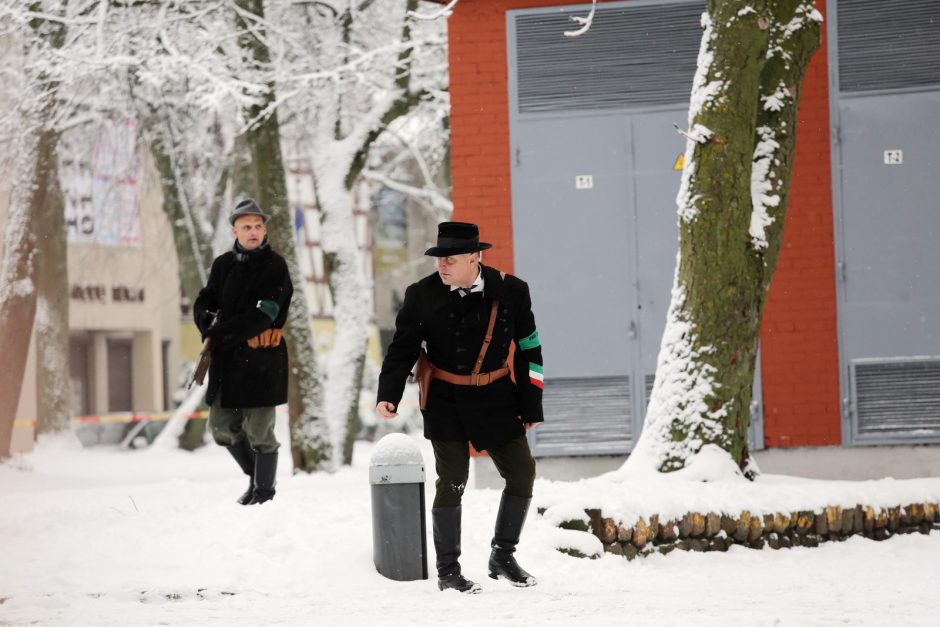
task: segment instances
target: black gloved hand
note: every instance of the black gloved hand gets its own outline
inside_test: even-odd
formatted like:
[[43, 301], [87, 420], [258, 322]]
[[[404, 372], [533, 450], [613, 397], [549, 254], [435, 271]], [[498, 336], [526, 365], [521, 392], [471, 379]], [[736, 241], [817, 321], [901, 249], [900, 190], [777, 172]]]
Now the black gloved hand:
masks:
[[205, 339], [210, 326], [215, 319], [215, 313], [207, 310], [203, 310], [195, 312], [194, 317], [194, 321], [197, 327]]

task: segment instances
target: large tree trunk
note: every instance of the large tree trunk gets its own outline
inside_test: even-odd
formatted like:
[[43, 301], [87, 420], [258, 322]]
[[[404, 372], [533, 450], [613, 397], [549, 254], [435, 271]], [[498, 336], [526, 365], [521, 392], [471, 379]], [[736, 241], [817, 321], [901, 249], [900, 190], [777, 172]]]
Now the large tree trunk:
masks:
[[201, 289], [207, 282], [209, 268], [213, 260], [211, 238], [200, 227], [186, 197], [183, 167], [172, 146], [172, 138], [166, 136], [167, 131], [153, 134], [160, 138], [151, 141], [150, 147], [160, 178], [163, 201], [163, 208], [172, 227], [180, 270], [181, 290], [191, 306]]
[[37, 238], [36, 260], [37, 276], [36, 346], [37, 354], [37, 434], [62, 431], [70, 429], [69, 315], [67, 237], [62, 190], [59, 182], [57, 157], [52, 146], [53, 153], [49, 157], [48, 172], [42, 176], [47, 181], [44, 202], [37, 207], [36, 224], [41, 225], [42, 236]]
[[38, 230], [42, 228], [37, 219], [47, 201], [46, 195], [56, 171], [55, 164], [58, 134], [45, 128], [51, 104], [39, 112], [24, 111], [25, 123], [16, 148], [17, 161], [11, 205], [7, 217], [2, 269], [0, 269], [0, 355], [3, 355], [5, 375], [0, 378], [0, 460], [9, 456], [14, 422], [23, 382], [37, 304], [37, 268], [36, 259]]
[[678, 198], [680, 247], [677, 271], [653, 389], [643, 433], [626, 465], [645, 466], [664, 472], [680, 469], [705, 445], [714, 444], [728, 452], [741, 469], [748, 461], [747, 432], [761, 316], [782, 240], [795, 139], [800, 85], [809, 59], [818, 46], [821, 17], [810, 0], [766, 0], [762, 2], [709, 0], [703, 19], [704, 31], [692, 94], [685, 165]]
[[[37, 305], [38, 267], [36, 261], [38, 237], [44, 227], [40, 220], [44, 209], [54, 205], [63, 213], [61, 194], [58, 182], [57, 153], [59, 134], [51, 125], [57, 105], [56, 92], [59, 86], [44, 73], [37, 75], [27, 69], [23, 84], [34, 90], [18, 107], [16, 114], [21, 118], [20, 133], [17, 139], [12, 199], [7, 217], [2, 264], [0, 268], [0, 353], [3, 357], [6, 374], [0, 378], [0, 460], [9, 456], [15, 416], [21, 392]], [[58, 50], [64, 44], [66, 29], [63, 23], [34, 20], [26, 44], [25, 55], [27, 65], [39, 42]]]
[[[324, 413], [329, 421], [335, 459], [351, 464], [351, 445], [347, 436], [355, 437], [359, 425], [358, 414], [362, 375], [372, 313], [372, 287], [366, 280], [361, 252], [359, 248], [354, 210], [351, 194], [345, 187], [340, 172], [332, 169], [329, 163], [315, 163], [314, 172], [333, 172], [318, 181], [318, 197], [324, 218], [321, 232], [329, 284], [333, 298], [334, 339], [327, 363], [327, 384], [324, 396]], [[322, 159], [315, 156], [315, 162]]]
[[[151, 134], [150, 147], [160, 178], [163, 209], [173, 229], [173, 237], [177, 254], [181, 287], [183, 295], [191, 307], [201, 289], [206, 283], [213, 256], [211, 237], [200, 227], [186, 192], [185, 165], [179, 157], [170, 129], [170, 123], [168, 120]], [[206, 419], [187, 420], [179, 439], [180, 448], [193, 451], [203, 445], [207, 423]]]
[[[400, 39], [404, 44], [398, 58], [397, 74], [394, 83], [398, 95], [383, 108], [376, 106], [371, 120], [360, 121], [346, 137], [341, 136], [342, 100], [338, 101], [331, 115], [324, 115], [319, 122], [321, 129], [317, 136], [321, 138], [334, 134], [331, 149], [325, 151], [323, 146], [314, 146], [312, 165], [317, 184], [316, 193], [319, 206], [324, 216], [321, 234], [329, 283], [334, 304], [334, 342], [328, 359], [327, 386], [324, 396], [324, 412], [330, 423], [335, 458], [351, 465], [353, 444], [359, 428], [359, 403], [373, 308], [373, 288], [366, 275], [364, 260], [359, 247], [354, 203], [352, 191], [364, 167], [372, 146], [389, 124], [415, 107], [425, 92], [411, 93], [409, 89], [412, 51], [410, 18], [405, 18]], [[353, 23], [352, 4], [342, 17], [344, 43], [348, 44]], [[417, 9], [417, 0], [407, 0], [406, 13]]]
[[[334, 459], [326, 423], [317, 414], [321, 407], [310, 315], [305, 294], [306, 288], [298, 261], [291, 208], [287, 196], [285, 173], [280, 146], [279, 122], [276, 112], [270, 112], [262, 117], [261, 113], [275, 101], [275, 87], [271, 84], [264, 100], [247, 112], [255, 123], [247, 133], [255, 198], [259, 205], [272, 216], [268, 226], [268, 236], [272, 245], [286, 260], [295, 289], [285, 331], [289, 352], [289, 405], [292, 453], [295, 470], [311, 471], [332, 468]], [[239, 16], [240, 44], [248, 57], [262, 65], [270, 64], [270, 54], [264, 42], [251, 33], [243, 19]], [[238, 0], [237, 4], [243, 9], [259, 17], [263, 17], [263, 2], [259, 0]]]

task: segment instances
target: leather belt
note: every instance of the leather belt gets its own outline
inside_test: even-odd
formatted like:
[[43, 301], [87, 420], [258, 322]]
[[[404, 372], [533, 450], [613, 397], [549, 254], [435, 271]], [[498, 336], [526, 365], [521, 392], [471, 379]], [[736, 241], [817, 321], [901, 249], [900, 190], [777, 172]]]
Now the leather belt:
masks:
[[478, 373], [467, 375], [460, 375], [432, 366], [431, 375], [431, 379], [439, 379], [452, 384], [458, 385], [480, 387], [488, 385], [508, 375], [510, 371], [509, 367], [505, 366], [496, 370], [484, 373]]

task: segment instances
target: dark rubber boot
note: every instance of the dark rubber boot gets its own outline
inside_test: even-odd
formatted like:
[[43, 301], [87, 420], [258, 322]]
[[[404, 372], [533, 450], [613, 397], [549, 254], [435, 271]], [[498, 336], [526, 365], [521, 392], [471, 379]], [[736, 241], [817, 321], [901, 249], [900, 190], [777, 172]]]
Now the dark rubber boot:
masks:
[[513, 585], [519, 587], [529, 587], [537, 584], [537, 580], [523, 569], [517, 563], [513, 554], [518, 543], [527, 513], [531, 498], [513, 496], [503, 493], [500, 504], [496, 522], [491, 555], [489, 561], [489, 577], [493, 579], [506, 579]]
[[237, 502], [243, 505], [248, 505], [253, 497], [254, 485], [254, 454], [249, 445], [246, 438], [233, 445], [230, 445], [225, 447], [236, 461], [243, 471], [249, 478], [249, 485], [247, 491], [238, 498]]
[[277, 467], [278, 455], [277, 451], [270, 453], [263, 453], [256, 451], [254, 452], [255, 460], [254, 489], [252, 498], [249, 504], [258, 504], [266, 502], [274, 498], [275, 492], [275, 479]]
[[432, 508], [433, 533], [435, 549], [437, 557], [436, 564], [438, 575], [438, 586], [440, 590], [453, 589], [463, 593], [478, 594], [482, 589], [480, 585], [463, 577], [459, 563], [461, 530], [461, 507]]

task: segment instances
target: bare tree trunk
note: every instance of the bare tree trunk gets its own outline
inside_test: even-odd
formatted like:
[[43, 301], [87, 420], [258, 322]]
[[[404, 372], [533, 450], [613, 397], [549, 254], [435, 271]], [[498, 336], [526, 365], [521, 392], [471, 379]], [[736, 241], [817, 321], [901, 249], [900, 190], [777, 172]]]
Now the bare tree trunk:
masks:
[[354, 399], [349, 408], [346, 423], [346, 431], [342, 449], [342, 463], [345, 465], [351, 465], [353, 460], [353, 455], [354, 443], [357, 438], [361, 423], [359, 416], [359, 398], [361, 390], [361, 383], [363, 376], [365, 367], [366, 357], [365, 350], [359, 357], [355, 365], [355, 369], [354, 380], [359, 382], [356, 386]]
[[69, 313], [67, 238], [64, 211], [64, 200], [59, 182], [57, 158], [54, 147], [49, 147], [53, 152], [48, 156], [49, 162], [43, 167], [47, 170], [44, 202], [37, 207], [36, 224], [41, 225], [41, 236], [37, 237], [36, 261], [37, 274], [36, 348], [37, 352], [37, 434], [62, 431], [70, 429]]
[[[38, 266], [36, 258], [38, 246], [37, 239], [43, 227], [40, 221], [44, 209], [56, 205], [64, 221], [56, 158], [59, 135], [51, 126], [57, 103], [56, 92], [59, 86], [45, 74], [33, 75], [27, 69], [26, 84], [34, 80], [33, 91], [17, 109], [21, 122], [15, 150], [16, 158], [11, 203], [7, 218], [2, 265], [0, 269], [0, 350], [7, 374], [0, 378], [0, 460], [9, 456], [16, 411], [20, 397], [37, 305]], [[55, 49], [62, 48], [67, 30], [62, 22], [32, 21], [31, 41], [25, 44], [35, 46], [39, 40]], [[26, 48], [26, 59], [37, 51]], [[57, 7], [49, 6], [50, 12], [64, 8], [61, 4]]]
[[[359, 428], [359, 402], [368, 341], [369, 326], [373, 312], [372, 287], [365, 274], [364, 262], [358, 244], [355, 209], [351, 192], [365, 165], [372, 146], [389, 124], [416, 106], [425, 93], [409, 92], [412, 49], [410, 19], [406, 17], [402, 28], [401, 41], [406, 43], [398, 57], [397, 75], [394, 85], [401, 92], [376, 121], [375, 127], [358, 138], [359, 145], [336, 151], [314, 151], [312, 162], [317, 182], [317, 199], [324, 216], [322, 238], [330, 288], [334, 304], [334, 342], [328, 362], [328, 387], [325, 394], [324, 413], [331, 422], [332, 435], [337, 457], [341, 456], [344, 464], [352, 464], [352, 447]], [[353, 23], [352, 4], [342, 16], [344, 42], [348, 44]], [[336, 106], [336, 119], [329, 125], [338, 131], [335, 140], [341, 144], [350, 140], [339, 136], [342, 102]], [[416, 10], [418, 0], [407, 0], [406, 12]], [[348, 157], [347, 161], [337, 158], [340, 154]]]
[[183, 293], [191, 306], [208, 279], [208, 270], [213, 260], [211, 240], [198, 225], [186, 197], [184, 166], [175, 154], [171, 138], [166, 137], [164, 133], [156, 134], [160, 139], [151, 140], [150, 147], [159, 174], [163, 199], [163, 208], [172, 226], [175, 245], [180, 268], [180, 279]]
[[[327, 363], [327, 388], [324, 395], [324, 413], [329, 421], [336, 459], [344, 459], [344, 463], [351, 463], [351, 444], [347, 442], [349, 437], [355, 437], [359, 427], [358, 411], [363, 369], [369, 337], [369, 326], [373, 311], [372, 287], [366, 280], [357, 236], [356, 219], [350, 191], [344, 185], [336, 170], [332, 170], [333, 176], [324, 176], [318, 186], [318, 196], [323, 213], [322, 236], [328, 280], [333, 298], [334, 339]], [[319, 163], [323, 157], [314, 157], [314, 168], [316, 172], [330, 171], [330, 163]], [[346, 447], [350, 448], [349, 461], [345, 461]]]
[[[185, 196], [185, 166], [176, 154], [172, 137], [168, 137], [169, 127], [169, 121], [163, 127], [164, 133], [154, 132], [150, 142], [150, 147], [160, 178], [164, 210], [173, 229], [173, 236], [179, 264], [180, 282], [183, 294], [190, 306], [194, 303], [199, 292], [206, 283], [213, 257], [211, 239], [198, 224], [188, 200]], [[187, 421], [179, 438], [180, 449], [193, 451], [203, 444], [208, 419], [195, 419]]]
[[[298, 262], [291, 207], [288, 201], [285, 174], [280, 145], [279, 121], [276, 112], [261, 113], [275, 100], [275, 87], [270, 85], [263, 103], [248, 110], [249, 118], [256, 121], [246, 135], [252, 159], [250, 164], [256, 201], [272, 215], [268, 228], [268, 236], [272, 245], [286, 260], [295, 289], [285, 330], [289, 351], [289, 405], [292, 453], [295, 470], [312, 471], [332, 468], [334, 458], [329, 439], [328, 427], [318, 414], [321, 406], [310, 315], [305, 294], [306, 288]], [[270, 54], [265, 44], [250, 31], [239, 15], [240, 45], [247, 55], [262, 66], [270, 64]], [[238, 0], [237, 4], [244, 10], [262, 18], [264, 14], [262, 0]], [[252, 28], [261, 29], [256, 23]]]
[[17, 146], [17, 166], [14, 191], [7, 221], [2, 270], [0, 276], [0, 355], [3, 355], [6, 374], [0, 378], [0, 460], [9, 456], [14, 422], [23, 382], [37, 304], [37, 289], [36, 238], [38, 229], [37, 218], [46, 202], [51, 177], [55, 172], [54, 163], [58, 138], [57, 133], [44, 128], [49, 113], [47, 108], [37, 113], [25, 111], [25, 125]]
[[705, 445], [713, 444], [728, 452], [742, 469], [748, 462], [747, 433], [761, 315], [780, 250], [795, 142], [799, 89], [809, 59], [818, 46], [821, 17], [810, 0], [766, 0], [762, 2], [709, 0], [690, 110], [686, 162], [678, 199], [680, 251], [672, 298], [644, 431], [627, 465], [646, 465], [663, 472], [679, 469]]

